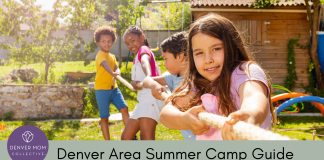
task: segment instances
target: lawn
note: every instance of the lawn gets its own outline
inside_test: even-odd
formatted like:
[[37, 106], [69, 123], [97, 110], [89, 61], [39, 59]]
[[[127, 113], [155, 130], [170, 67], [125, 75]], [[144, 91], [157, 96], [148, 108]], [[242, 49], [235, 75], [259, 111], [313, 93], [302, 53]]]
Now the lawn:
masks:
[[[12, 121], [10, 122], [4, 122], [6, 129], [4, 130], [0, 130], [0, 140], [7, 140], [12, 132], [17, 128], [24, 125], [32, 125], [37, 127], [41, 129], [46, 135], [49, 140], [104, 140], [101, 130], [100, 126], [100, 122], [83, 122], [75, 121], [43, 122], [21, 121]], [[172, 130], [167, 128], [159, 123], [156, 130], [156, 140], [183, 140], [180, 130]], [[121, 136], [124, 126], [121, 121], [112, 121], [108, 124], [110, 125], [110, 130], [111, 140], [120, 140]], [[140, 135], [140, 131], [137, 135], [139, 137]]]
[[[64, 62], [66, 63], [56, 62], [54, 63], [52, 69], [49, 74], [49, 82], [61, 83], [63, 84], [67, 82], [71, 83], [71, 81], [68, 81], [66, 77], [66, 72], [96, 72], [96, 68], [95, 61], [91, 61], [90, 65], [84, 66], [82, 61], [75, 61], [73, 62]], [[84, 102], [85, 100], [85, 108], [83, 118], [98, 118], [99, 116], [98, 108], [95, 101], [95, 95], [85, 95]], [[134, 109], [137, 103], [136, 94], [137, 93], [130, 90], [118, 81], [117, 82], [119, 88], [123, 94], [125, 100], [128, 105], [130, 112]], [[121, 72], [123, 77], [131, 83], [131, 72], [132, 62], [128, 62], [128, 65], [126, 69], [126, 62], [122, 62]], [[11, 63], [10, 65], [0, 66], [0, 77], [6, 75], [4, 74], [10, 73], [13, 69], [18, 68], [18, 65], [15, 65], [15, 63]], [[20, 68], [33, 68], [40, 73], [41, 76], [44, 75], [44, 64], [37, 63], [33, 64], [29, 64]], [[94, 77], [89, 79], [82, 79], [75, 82], [72, 84], [85, 84], [81, 81], [85, 82], [94, 81]], [[158, 59], [157, 63], [161, 68], [162, 73], [167, 71], [163, 65], [163, 61], [159, 60]], [[110, 114], [118, 113], [118, 111], [115, 107], [111, 107]]]
[[[12, 131], [21, 126], [26, 125], [33, 125], [38, 127], [45, 132], [49, 140], [103, 140], [99, 122], [88, 122], [70, 121], [48, 122], [33, 122], [29, 120], [24, 120], [22, 121], [5, 121], [6, 129], [1, 131], [0, 132], [0, 140], [7, 140]], [[304, 128], [315, 128], [324, 126], [324, 122], [323, 117], [279, 117], [281, 124], [276, 127], [279, 129]], [[66, 72], [70, 71], [75, 72], [81, 71], [86, 72], [95, 72], [95, 63], [93, 60], [88, 66], [84, 66], [82, 62], [75, 62], [55, 63], [52, 72], [52, 77], [51, 81], [58, 82], [64, 78]], [[176, 130], [171, 130], [159, 123], [156, 130], [156, 140], [183, 140], [180, 131]], [[96, 102], [93, 94], [87, 94], [84, 99], [86, 101], [83, 118], [99, 118], [98, 108], [94, 103]], [[136, 96], [136, 92], [133, 92], [117, 81], [119, 88], [123, 94], [130, 111], [132, 111], [137, 103]], [[278, 131], [281, 135], [286, 135], [292, 138], [300, 140], [312, 140], [312, 130], [300, 130], [295, 132], [301, 132], [304, 134], [297, 133]], [[124, 126], [122, 122], [118, 121], [110, 122], [111, 140], [120, 140], [121, 134]], [[131, 77], [130, 73], [132, 64], [130, 61], [128, 64], [128, 68], [126, 69], [126, 64], [124, 61], [121, 68], [122, 76], [130, 82]], [[10, 72], [18, 66], [12, 65], [7, 66], [0, 66], [0, 76]], [[22, 68], [33, 68], [41, 74], [45, 67], [41, 64], [31, 64]], [[163, 65], [163, 61], [157, 61], [163, 72], [167, 71]], [[324, 129], [317, 129], [317, 134], [324, 135]], [[110, 112], [113, 114], [118, 112], [116, 108], [112, 106]], [[324, 137], [318, 135], [317, 140], [323, 140]]]
[[[96, 72], [96, 68], [95, 61], [92, 61], [89, 65], [85, 66], [82, 64], [85, 62], [81, 61], [76, 61], [74, 62], [67, 62], [63, 63], [59, 62], [55, 62], [52, 66], [53, 66], [51, 71], [49, 73], [49, 82], [61, 82], [61, 80], [66, 74], [66, 72]], [[32, 68], [37, 71], [40, 75], [44, 76], [45, 74], [45, 65], [41, 63], [34, 63], [36, 64], [31, 64], [22, 66], [21, 68]], [[3, 66], [0, 66], [0, 76], [4, 76], [5, 74], [9, 73], [14, 69], [19, 67], [13, 63], [12, 64]]]
[[[101, 131], [99, 122], [88, 122], [70, 121], [48, 122], [42, 122], [20, 121], [12, 121], [8, 122], [4, 122], [7, 129], [0, 131], [0, 140], [7, 140], [12, 132], [17, 128], [24, 125], [32, 125], [37, 127], [41, 129], [45, 133], [49, 140], [104, 140]], [[323, 117], [306, 117], [278, 117], [281, 123], [276, 127], [279, 129], [286, 129], [309, 128], [316, 128], [324, 126], [324, 122]], [[159, 123], [156, 130], [156, 140], [183, 140], [183, 139], [179, 130], [172, 130], [167, 128]], [[295, 131], [301, 133], [294, 133], [288, 132], [278, 131], [279, 134], [286, 135], [294, 139], [303, 140], [312, 140], [312, 135], [313, 129], [305, 130]], [[120, 139], [124, 125], [121, 121], [111, 121], [110, 126], [111, 140], [120, 140]], [[316, 129], [317, 134], [324, 135], [324, 129]], [[324, 140], [324, 136], [316, 136], [316, 140]], [[137, 135], [139, 138], [139, 133]]]
[[[282, 117], [284, 116], [279, 116], [278, 118], [281, 124], [277, 125], [277, 129], [292, 129], [311, 128], [317, 128], [324, 127], [324, 118], [321, 116], [305, 116], [301, 117], [297, 116], [290, 116]], [[312, 134], [314, 129], [306, 129], [304, 130], [291, 130], [291, 132], [278, 131], [279, 134], [288, 136], [289, 137], [300, 140], [312, 140]], [[324, 128], [322, 129], [316, 129], [316, 134], [323, 135], [324, 135]], [[316, 136], [316, 140], [324, 140], [324, 136]]]
[[[95, 61], [91, 61], [89, 65], [85, 66], [83, 61], [73, 61], [69, 62], [63, 62], [65, 63], [57, 62], [53, 63], [52, 71], [50, 71], [49, 76], [49, 82], [61, 82], [61, 80], [66, 74], [66, 72], [96, 72], [96, 65]], [[22, 66], [21, 68], [32, 68], [37, 71], [40, 75], [45, 75], [45, 65], [41, 63], [34, 63], [36, 64], [31, 64]], [[2, 66], [0, 66], [0, 77], [3, 76], [8, 73], [12, 72], [12, 70], [19, 67], [19, 66], [14, 63], [13, 63]], [[132, 62], [128, 62], [127, 70], [126, 67], [126, 62], [122, 62], [122, 67], [120, 68], [123, 74], [124, 73], [129, 73], [131, 72]], [[161, 68], [162, 73], [168, 70], [163, 66], [163, 61], [160, 60], [156, 62]]]

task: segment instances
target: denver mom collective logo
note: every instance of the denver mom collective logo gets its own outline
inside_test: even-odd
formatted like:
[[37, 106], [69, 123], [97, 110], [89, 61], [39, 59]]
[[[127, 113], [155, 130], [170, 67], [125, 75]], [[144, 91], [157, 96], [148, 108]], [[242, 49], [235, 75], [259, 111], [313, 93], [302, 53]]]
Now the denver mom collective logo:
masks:
[[7, 145], [7, 149], [10, 156], [12, 160], [44, 160], [48, 152], [49, 147], [48, 140], [46, 136], [43, 131], [36, 127], [34, 126], [26, 125], [20, 127], [13, 131], [8, 140]]

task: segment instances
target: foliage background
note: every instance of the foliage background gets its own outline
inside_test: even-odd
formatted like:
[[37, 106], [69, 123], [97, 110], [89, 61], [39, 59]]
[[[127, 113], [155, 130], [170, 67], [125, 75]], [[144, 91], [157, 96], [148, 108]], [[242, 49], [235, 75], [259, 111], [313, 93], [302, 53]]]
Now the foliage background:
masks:
[[[153, 7], [153, 11], [148, 11], [149, 17], [147, 18], [142, 17], [140, 20], [140, 18], [137, 19], [137, 23], [139, 26], [139, 21], [141, 20], [141, 24], [143, 29], [148, 30], [156, 30], [160, 29], [161, 30], [169, 30], [167, 29], [174, 30], [182, 30], [182, 10], [183, 6], [182, 3], [168, 3], [164, 4], [160, 4], [159, 6], [155, 6]], [[183, 28], [184, 30], [189, 28], [190, 24], [190, 12], [189, 7], [190, 9], [190, 3], [184, 3], [184, 11]]]

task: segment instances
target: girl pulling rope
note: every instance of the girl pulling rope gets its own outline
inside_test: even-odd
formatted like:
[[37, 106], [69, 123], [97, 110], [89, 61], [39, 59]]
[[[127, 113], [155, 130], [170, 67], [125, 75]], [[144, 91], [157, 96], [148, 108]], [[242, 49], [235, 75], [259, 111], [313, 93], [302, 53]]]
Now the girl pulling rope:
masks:
[[[181, 92], [178, 94], [173, 94], [168, 98], [169, 102], [164, 108], [160, 115], [160, 121], [169, 128], [183, 130], [190, 129], [196, 136], [196, 140], [235, 140], [239, 138], [231, 132], [231, 127], [239, 121], [244, 121], [250, 124], [255, 125], [267, 130], [271, 130], [271, 115], [273, 107], [270, 101], [271, 89], [270, 84], [265, 73], [259, 65], [253, 61], [250, 54], [245, 47], [238, 30], [231, 21], [219, 15], [214, 14], [210, 14], [201, 18], [192, 24], [189, 32], [188, 41], [188, 58], [189, 66], [183, 82], [179, 86], [173, 93]], [[211, 113], [223, 116], [228, 117], [221, 130], [209, 126], [204, 123], [198, 118], [198, 114], [206, 110]], [[211, 105], [206, 105], [201, 97], [206, 98], [206, 101], [212, 101]]]

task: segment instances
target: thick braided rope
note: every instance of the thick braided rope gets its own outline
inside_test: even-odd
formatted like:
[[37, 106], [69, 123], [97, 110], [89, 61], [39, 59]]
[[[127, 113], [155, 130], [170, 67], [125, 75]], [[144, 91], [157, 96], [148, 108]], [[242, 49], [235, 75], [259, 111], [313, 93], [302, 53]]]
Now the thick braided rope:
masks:
[[[289, 137], [280, 135], [281, 134], [274, 133], [272, 132], [242, 121], [238, 121], [232, 128], [232, 131], [237, 138], [245, 140], [291, 140]], [[202, 112], [198, 114], [199, 119], [204, 123], [215, 128], [222, 129], [222, 127], [226, 120], [226, 117], [224, 117], [210, 113], [204, 112]]]

